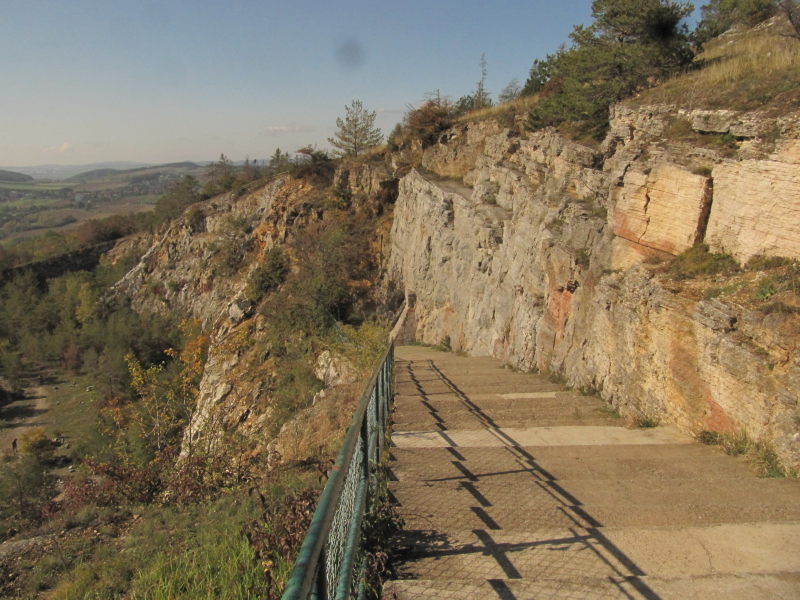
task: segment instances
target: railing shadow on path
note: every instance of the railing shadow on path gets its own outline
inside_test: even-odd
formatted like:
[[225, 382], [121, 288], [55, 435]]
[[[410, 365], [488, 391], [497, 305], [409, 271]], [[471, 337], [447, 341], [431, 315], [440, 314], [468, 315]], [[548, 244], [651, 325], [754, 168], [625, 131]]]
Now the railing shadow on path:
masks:
[[[424, 479], [422, 483], [429, 484], [452, 482], [471, 495], [476, 504], [469, 507], [473, 514], [485, 524], [485, 528], [471, 530], [480, 544], [452, 544], [445, 533], [430, 531], [407, 531], [403, 533], [401, 561], [474, 554], [492, 557], [509, 581], [523, 578], [514, 562], [514, 553], [543, 546], [555, 551], [565, 551], [576, 547], [589, 552], [606, 567], [610, 574], [607, 581], [615, 586], [618, 595], [633, 599], [660, 600], [658, 596], [642, 578], [647, 574], [616, 545], [603, 534], [601, 522], [586, 511], [582, 502], [560, 484], [558, 480], [540, 464], [532, 453], [499, 426], [493, 418], [456, 385], [432, 360], [416, 361], [396, 360], [397, 369], [402, 369], [416, 388], [422, 406], [428, 410], [440, 436], [447, 445], [444, 449], [452, 456], [451, 464], [461, 474], [454, 476]], [[490, 514], [493, 504], [476, 485], [502, 475], [529, 474], [533, 484], [544, 493], [553, 506], [571, 522], [568, 536], [550, 539], [539, 539], [513, 543], [498, 541], [494, 538], [503, 529]], [[432, 382], [443, 383], [478, 422], [500, 442], [500, 447], [506, 451], [519, 468], [492, 472], [473, 472], [458, 445], [447, 432], [446, 421], [432, 404], [425, 385]], [[502, 600], [517, 600], [514, 592], [504, 579], [487, 579], [492, 591]], [[416, 366], [436, 377], [420, 377], [415, 371]], [[390, 472], [390, 478], [398, 480], [394, 474]], [[395, 503], [399, 503], [396, 497], [391, 497]]]

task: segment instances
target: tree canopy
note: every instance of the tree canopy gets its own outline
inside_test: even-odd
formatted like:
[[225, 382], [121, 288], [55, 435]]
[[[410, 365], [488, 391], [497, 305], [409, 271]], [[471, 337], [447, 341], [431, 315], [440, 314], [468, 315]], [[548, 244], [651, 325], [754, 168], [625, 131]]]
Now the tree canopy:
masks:
[[674, 72], [689, 62], [692, 57], [687, 28], [680, 23], [692, 11], [690, 3], [664, 0], [594, 0], [592, 7], [592, 25], [575, 27], [571, 35], [572, 46], [535, 63], [525, 87], [526, 93], [541, 91], [544, 97], [529, 116], [528, 124], [532, 129], [572, 121], [583, 134], [600, 137], [604, 134], [610, 105], [621, 100], [641, 88]]
[[752, 25], [767, 18], [773, 14], [777, 7], [777, 0], [710, 0], [707, 4], [701, 7], [701, 18], [695, 32], [695, 39], [700, 44], [723, 33], [736, 24]]
[[335, 148], [334, 153], [339, 156], [346, 157], [358, 157], [370, 148], [381, 143], [383, 137], [379, 128], [374, 127], [377, 112], [366, 110], [361, 100], [353, 100], [350, 105], [345, 107], [346, 114], [344, 119], [340, 118], [336, 119], [337, 130], [334, 137], [328, 138], [328, 142]]

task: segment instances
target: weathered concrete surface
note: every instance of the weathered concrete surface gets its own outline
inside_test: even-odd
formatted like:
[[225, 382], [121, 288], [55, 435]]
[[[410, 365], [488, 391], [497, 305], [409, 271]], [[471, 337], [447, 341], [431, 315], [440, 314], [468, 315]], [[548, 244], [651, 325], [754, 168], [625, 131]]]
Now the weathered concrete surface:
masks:
[[397, 541], [404, 555], [399, 578], [384, 585], [383, 598], [399, 600], [427, 598], [477, 599], [606, 598], [795, 598], [800, 596], [800, 481], [757, 479], [748, 465], [701, 444], [671, 428], [631, 429], [609, 412], [601, 400], [568, 392], [539, 376], [513, 372], [494, 359], [461, 357], [418, 346], [397, 348], [391, 491], [406, 524]]

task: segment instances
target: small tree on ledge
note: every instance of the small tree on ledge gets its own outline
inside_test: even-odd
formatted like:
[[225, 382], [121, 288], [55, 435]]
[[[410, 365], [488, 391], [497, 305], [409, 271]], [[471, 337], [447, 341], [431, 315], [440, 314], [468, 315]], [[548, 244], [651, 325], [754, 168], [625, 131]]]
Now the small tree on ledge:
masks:
[[338, 129], [333, 137], [328, 138], [328, 142], [335, 148], [334, 152], [337, 156], [346, 157], [357, 157], [370, 148], [381, 143], [383, 137], [379, 128], [374, 128], [374, 123], [376, 116], [376, 112], [365, 109], [361, 100], [353, 100], [350, 105], [345, 107], [346, 113], [345, 118], [336, 118], [336, 124]]

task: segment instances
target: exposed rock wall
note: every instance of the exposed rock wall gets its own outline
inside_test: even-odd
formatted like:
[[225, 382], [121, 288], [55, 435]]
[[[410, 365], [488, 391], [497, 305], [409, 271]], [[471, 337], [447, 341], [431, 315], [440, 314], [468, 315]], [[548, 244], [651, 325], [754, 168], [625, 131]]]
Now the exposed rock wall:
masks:
[[[619, 108], [601, 151], [578, 145], [548, 130], [519, 137], [486, 124], [476, 124], [471, 134], [459, 132], [459, 139], [473, 148], [448, 148], [455, 138], [446, 137], [423, 155], [422, 162], [429, 170], [443, 175], [462, 174], [467, 185], [413, 171], [401, 180], [393, 227], [388, 276], [390, 284], [415, 299], [414, 324], [418, 341], [435, 344], [448, 337], [454, 349], [503, 359], [517, 368], [559, 372], [574, 386], [596, 389], [625, 414], [654, 416], [677, 424], [688, 431], [747, 429], [752, 436], [772, 442], [786, 463], [800, 463], [798, 392], [800, 388], [800, 315], [766, 314], [729, 302], [683, 293], [643, 262], [648, 258], [674, 255], [698, 242], [707, 241], [706, 223], [731, 221], [713, 207], [727, 187], [718, 188], [715, 175], [739, 168], [738, 193], [745, 196], [760, 186], [759, 180], [744, 175], [749, 163], [706, 148], [691, 147], [661, 137], [675, 113], [661, 106], [635, 110]], [[781, 243], [758, 251], [794, 256], [792, 229], [799, 224], [796, 218], [785, 226]], [[795, 199], [779, 197], [776, 201], [786, 208]], [[747, 252], [728, 249], [742, 259]], [[475, 156], [470, 169], [465, 157]]]
[[662, 162], [648, 173], [630, 169], [625, 175], [622, 186], [615, 188], [614, 234], [635, 244], [673, 254], [677, 254], [703, 240], [712, 196], [712, 186], [709, 178], [691, 173], [677, 166]]
[[[331, 201], [346, 202], [347, 206], [336, 206], [362, 216], [363, 224], [373, 224], [395, 199], [397, 182], [381, 164], [352, 165], [337, 172], [331, 187], [284, 175], [239, 195], [225, 194], [192, 206], [165, 231], [148, 239], [149, 247], [140, 260], [108, 294], [107, 302], [129, 301], [134, 309], [143, 313], [167, 313], [178, 319], [198, 320], [210, 340], [195, 408], [183, 435], [182, 457], [199, 450], [221, 454], [240, 453], [243, 462], [261, 453], [273, 464], [335, 453], [338, 441], [351, 417], [351, 409], [360, 392], [356, 383], [364, 374], [338, 354], [321, 346], [313, 349], [320, 354], [286, 359], [283, 348], [275, 348], [276, 319], [264, 305], [256, 307], [246, 294], [248, 280], [268, 249], [282, 244], [291, 269], [296, 269], [304, 235], [323, 218]], [[285, 401], [286, 371], [295, 367], [304, 378], [312, 367], [320, 390], [314, 397], [312, 376], [307, 387], [300, 386], [290, 402]], [[238, 249], [232, 260], [226, 253], [232, 246]], [[295, 331], [299, 341], [305, 334]]]
[[[248, 268], [231, 276], [214, 264], [226, 244], [239, 243], [253, 253], [286, 240], [288, 229], [295, 223], [315, 218], [315, 211], [310, 208], [311, 185], [299, 181], [289, 180], [284, 176], [238, 199], [227, 194], [195, 205], [200, 217], [193, 219], [187, 214], [173, 222], [167, 231], [154, 238], [152, 245], [139, 262], [115, 287], [114, 295], [128, 297], [136, 310], [144, 312], [159, 312], [167, 310], [200, 320], [205, 327], [209, 327], [219, 320], [223, 324], [230, 316], [235, 322], [241, 311], [237, 303], [246, 284]], [[254, 268], [257, 264], [243, 261], [245, 267]]]
[[713, 173], [715, 192], [708, 228], [707, 238], [711, 247], [731, 254], [743, 262], [755, 255], [800, 256], [800, 142], [796, 142], [796, 152], [787, 151], [777, 154], [769, 160], [749, 160], [723, 163], [715, 167]]

